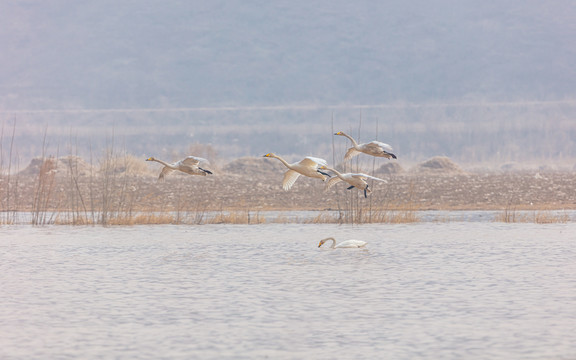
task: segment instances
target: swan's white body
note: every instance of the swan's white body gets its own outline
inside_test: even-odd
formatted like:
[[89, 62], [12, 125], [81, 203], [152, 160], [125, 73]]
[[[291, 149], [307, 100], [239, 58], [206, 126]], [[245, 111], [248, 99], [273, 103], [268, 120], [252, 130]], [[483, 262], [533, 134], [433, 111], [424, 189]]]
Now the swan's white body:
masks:
[[307, 157], [299, 162], [290, 164], [280, 157], [273, 153], [269, 153], [263, 156], [268, 157], [275, 158], [282, 162], [289, 170], [285, 173], [282, 184], [283, 189], [287, 191], [291, 188], [301, 174], [302, 175], [323, 180], [323, 181], [330, 176], [318, 171], [319, 167], [324, 167], [327, 165], [327, 161], [323, 159], [312, 157]]
[[372, 156], [379, 157], [385, 157], [389, 159], [396, 159], [397, 157], [390, 151], [393, 151], [392, 147], [388, 144], [377, 141], [372, 141], [368, 143], [358, 144], [352, 137], [345, 133], [340, 131], [334, 134], [346, 137], [352, 142], [353, 147], [348, 149], [345, 155], [344, 160], [349, 160], [353, 157], [361, 153], [364, 153]]
[[347, 240], [337, 244], [336, 243], [335, 239], [331, 237], [330, 237], [320, 240], [318, 247], [320, 247], [327, 241], [332, 241], [331, 249], [332, 248], [358, 248], [363, 247], [367, 244], [365, 241], [357, 240]]
[[386, 183], [387, 181], [383, 179], [378, 178], [362, 173], [341, 173], [334, 169], [326, 167], [323, 168], [333, 172], [337, 176], [330, 178], [326, 184], [326, 190], [330, 188], [339, 182], [344, 181], [351, 185], [348, 189], [355, 187], [363, 191], [366, 198], [368, 193], [372, 191], [365, 180], [370, 179]]
[[159, 176], [159, 180], [163, 180], [165, 176], [169, 174], [173, 171], [180, 171], [188, 174], [195, 175], [205, 176], [208, 174], [212, 174], [212, 172], [199, 167], [200, 163], [210, 163], [206, 159], [198, 157], [193, 156], [189, 156], [184, 159], [178, 161], [174, 163], [167, 163], [161, 160], [151, 157], [145, 160], [148, 161], [154, 161], [164, 165], [164, 167], [161, 172]]

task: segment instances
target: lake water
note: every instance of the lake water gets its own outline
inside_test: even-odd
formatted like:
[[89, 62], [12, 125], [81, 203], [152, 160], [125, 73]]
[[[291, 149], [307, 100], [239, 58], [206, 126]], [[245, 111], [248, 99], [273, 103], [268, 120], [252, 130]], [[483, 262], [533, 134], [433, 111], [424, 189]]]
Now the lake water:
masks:
[[[301, 224], [100, 227], [58, 226], [35, 227], [24, 225], [0, 227], [0, 359], [475, 359], [576, 359], [576, 224], [506, 224], [487, 221], [452, 221], [352, 226]], [[339, 241], [355, 238], [369, 242], [365, 249], [341, 249], [317, 248], [318, 240], [331, 235]]]

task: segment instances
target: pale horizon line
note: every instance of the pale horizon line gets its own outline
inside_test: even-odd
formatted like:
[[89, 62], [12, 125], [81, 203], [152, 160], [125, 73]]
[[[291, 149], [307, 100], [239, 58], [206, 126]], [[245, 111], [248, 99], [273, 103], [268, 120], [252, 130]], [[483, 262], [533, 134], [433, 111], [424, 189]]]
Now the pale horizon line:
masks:
[[327, 105], [280, 105], [256, 106], [185, 107], [165, 108], [118, 108], [96, 109], [83, 109], [79, 108], [75, 109], [70, 108], [66, 109], [32, 109], [0, 110], [1, 114], [46, 113], [101, 113], [152, 112], [192, 112], [215, 111], [265, 111], [288, 110], [313, 110], [364, 109], [408, 108], [460, 107], [499, 106], [507, 107], [549, 105], [576, 104], [576, 100], [569, 100], [533, 101], [520, 101], [500, 102], [496, 101], [486, 102], [469, 102], [447, 103], [412, 103], [406, 102], [383, 104], [355, 104]]

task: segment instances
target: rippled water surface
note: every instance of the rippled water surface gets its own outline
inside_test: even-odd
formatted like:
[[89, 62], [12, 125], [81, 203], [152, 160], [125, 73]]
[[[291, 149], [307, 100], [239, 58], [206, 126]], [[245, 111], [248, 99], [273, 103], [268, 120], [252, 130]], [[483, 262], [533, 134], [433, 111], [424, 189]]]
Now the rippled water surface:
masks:
[[[504, 224], [489, 222], [437, 222], [399, 225], [388, 224], [357, 226], [280, 224], [250, 225], [154, 226], [113, 227], [18, 226], [0, 227], [0, 359], [114, 358], [119, 359], [420, 359], [576, 359], [576, 224]], [[356, 238], [368, 241], [367, 249], [339, 249], [317, 248], [318, 240], [329, 235], [341, 240]]]

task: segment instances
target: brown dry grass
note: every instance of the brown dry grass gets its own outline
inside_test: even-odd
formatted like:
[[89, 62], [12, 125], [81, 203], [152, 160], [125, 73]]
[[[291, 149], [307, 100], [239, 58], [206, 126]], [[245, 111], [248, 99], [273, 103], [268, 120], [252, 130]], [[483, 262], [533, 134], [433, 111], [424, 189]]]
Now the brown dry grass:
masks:
[[205, 223], [208, 224], [261, 224], [266, 222], [264, 217], [260, 216], [260, 212], [242, 211], [224, 211], [216, 214], [214, 216], [208, 217]]
[[308, 222], [313, 223], [339, 223], [339, 224], [352, 222], [356, 224], [385, 223], [397, 224], [402, 223], [411, 223], [420, 221], [417, 210], [413, 209], [398, 209], [394, 210], [386, 209], [370, 209], [366, 208], [356, 212], [356, 215], [352, 221], [348, 221], [344, 211], [334, 213], [322, 212]]

